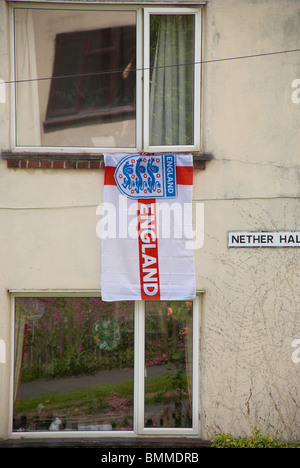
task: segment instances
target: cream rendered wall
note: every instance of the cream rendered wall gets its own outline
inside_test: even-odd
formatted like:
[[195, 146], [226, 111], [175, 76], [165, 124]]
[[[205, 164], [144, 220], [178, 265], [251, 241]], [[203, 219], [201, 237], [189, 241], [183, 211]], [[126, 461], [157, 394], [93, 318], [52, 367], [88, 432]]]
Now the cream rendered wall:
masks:
[[[227, 249], [226, 238], [228, 230], [300, 230], [299, 180], [300, 129], [300, 105], [292, 102], [292, 81], [300, 77], [300, 52], [232, 60], [203, 64], [203, 100], [204, 112], [203, 135], [205, 150], [212, 153], [215, 159], [207, 164], [206, 170], [195, 177], [195, 200], [205, 203], [205, 238], [203, 248], [196, 252], [197, 266], [197, 285], [205, 290], [201, 337], [201, 414], [205, 437], [211, 436], [217, 430], [246, 435], [256, 426], [264, 432], [285, 440], [300, 440], [300, 365], [292, 362], [293, 340], [300, 337], [300, 294], [299, 271], [300, 249]], [[299, 48], [300, 2], [292, 0], [282, 2], [274, 0], [254, 1], [231, 0], [225, 1], [213, 0], [207, 3], [204, 25], [204, 60], [254, 55]]]
[[[205, 211], [204, 225], [205, 235], [203, 247], [195, 252], [198, 289], [205, 289], [201, 327], [200, 354], [200, 396], [201, 438], [211, 438], [215, 430], [250, 435], [255, 425], [264, 432], [285, 440], [300, 440], [300, 365], [292, 361], [292, 341], [300, 336], [299, 300], [300, 296], [299, 273], [300, 249], [227, 249], [227, 230], [299, 230], [299, 142], [300, 106], [291, 101], [291, 82], [300, 76], [300, 53], [288, 53], [203, 64], [203, 150], [214, 155], [204, 171], [195, 172], [194, 203], [203, 203]], [[7, 437], [9, 392], [11, 315], [9, 289], [100, 289], [101, 242], [96, 233], [97, 216], [96, 209], [102, 197], [103, 171], [46, 170], [7, 170], [4, 160], [0, 163], [0, 301], [1, 305], [0, 338], [6, 342], [6, 364], [0, 363], [0, 437]], [[300, 4], [298, 0], [226, 0], [210, 0], [205, 8], [204, 21], [204, 61], [299, 48], [299, 28]], [[0, 1], [0, 68], [5, 80], [9, 80], [8, 24], [5, 1]], [[0, 104], [1, 149], [10, 148], [10, 109], [8, 84], [6, 104]]]

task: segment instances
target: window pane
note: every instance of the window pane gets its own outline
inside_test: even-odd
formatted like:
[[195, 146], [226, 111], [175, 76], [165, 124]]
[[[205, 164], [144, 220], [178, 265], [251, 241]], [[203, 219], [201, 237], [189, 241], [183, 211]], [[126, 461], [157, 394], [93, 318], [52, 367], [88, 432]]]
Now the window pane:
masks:
[[16, 103], [17, 146], [92, 147], [136, 147], [136, 141], [136, 13], [132, 11], [102, 11], [50, 10], [38, 9], [15, 9], [15, 33]]
[[133, 314], [134, 306], [132, 302], [103, 303], [100, 298], [62, 298], [16, 298], [15, 327], [14, 416], [13, 427], [14, 431], [113, 430], [133, 430], [133, 351], [134, 335]]
[[159, 302], [153, 301], [146, 303], [145, 348], [145, 363], [146, 367], [145, 388], [145, 427], [192, 428], [192, 335], [192, 302]]
[[[106, 29], [99, 33], [94, 38], [91, 34], [92, 41], [97, 40], [98, 44], [93, 43], [90, 51], [88, 52], [86, 62], [86, 71], [87, 75], [83, 81], [82, 101], [80, 105], [81, 109], [88, 109], [101, 112], [103, 116], [106, 115], [125, 113], [131, 114], [135, 109], [135, 70], [132, 70], [135, 62], [135, 27], [125, 27], [123, 28], [112, 28]], [[129, 63], [131, 64], [131, 72], [125, 75], [124, 71]]]
[[150, 65], [151, 71], [150, 84], [150, 145], [156, 146], [167, 145], [192, 145], [194, 141], [193, 123], [194, 117], [194, 80], [195, 20], [193, 15], [150, 15]]
[[78, 76], [80, 72], [80, 57], [82, 49], [82, 41], [76, 40], [70, 41], [70, 40], [60, 44], [61, 55], [60, 66], [54, 76], [65, 75], [69, 77], [58, 79], [55, 82], [55, 87], [53, 99], [53, 112], [66, 111], [75, 111], [76, 96], [78, 92], [78, 88], [79, 80]]

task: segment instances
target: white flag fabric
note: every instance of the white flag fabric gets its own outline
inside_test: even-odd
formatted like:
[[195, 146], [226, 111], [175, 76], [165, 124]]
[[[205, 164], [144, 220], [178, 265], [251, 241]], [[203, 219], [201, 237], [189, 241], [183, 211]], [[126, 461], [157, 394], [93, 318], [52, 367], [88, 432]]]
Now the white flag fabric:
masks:
[[137, 154], [133, 155], [119, 154], [104, 154], [105, 166], [102, 227], [102, 254], [101, 287], [103, 301], [139, 300], [182, 300], [193, 299], [196, 294], [194, 262], [194, 254], [192, 246], [192, 211], [193, 165], [192, 155], [174, 154]]

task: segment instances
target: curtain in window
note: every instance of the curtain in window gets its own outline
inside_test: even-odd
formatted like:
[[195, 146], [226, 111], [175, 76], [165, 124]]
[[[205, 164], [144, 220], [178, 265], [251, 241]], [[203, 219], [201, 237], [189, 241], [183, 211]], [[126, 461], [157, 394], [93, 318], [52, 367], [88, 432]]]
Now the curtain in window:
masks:
[[17, 81], [16, 94], [16, 107], [17, 143], [22, 146], [40, 146], [41, 142], [40, 135], [40, 127], [39, 104], [37, 75], [36, 56], [34, 30], [31, 10], [16, 10], [15, 34], [16, 46], [16, 77]]
[[[151, 80], [150, 97], [150, 145], [156, 146], [161, 145], [184, 145], [193, 144], [193, 99], [194, 23], [194, 17], [189, 15], [163, 15], [151, 17], [151, 34], [150, 57], [154, 48], [155, 55]], [[157, 34], [157, 42], [155, 47], [155, 38]]]

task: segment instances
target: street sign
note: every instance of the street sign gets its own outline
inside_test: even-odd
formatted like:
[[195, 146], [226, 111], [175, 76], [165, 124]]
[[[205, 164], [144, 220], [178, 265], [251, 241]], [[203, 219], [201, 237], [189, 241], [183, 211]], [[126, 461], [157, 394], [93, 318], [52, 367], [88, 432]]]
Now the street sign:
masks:
[[228, 231], [228, 247], [242, 248], [249, 247], [300, 247], [300, 231]]

